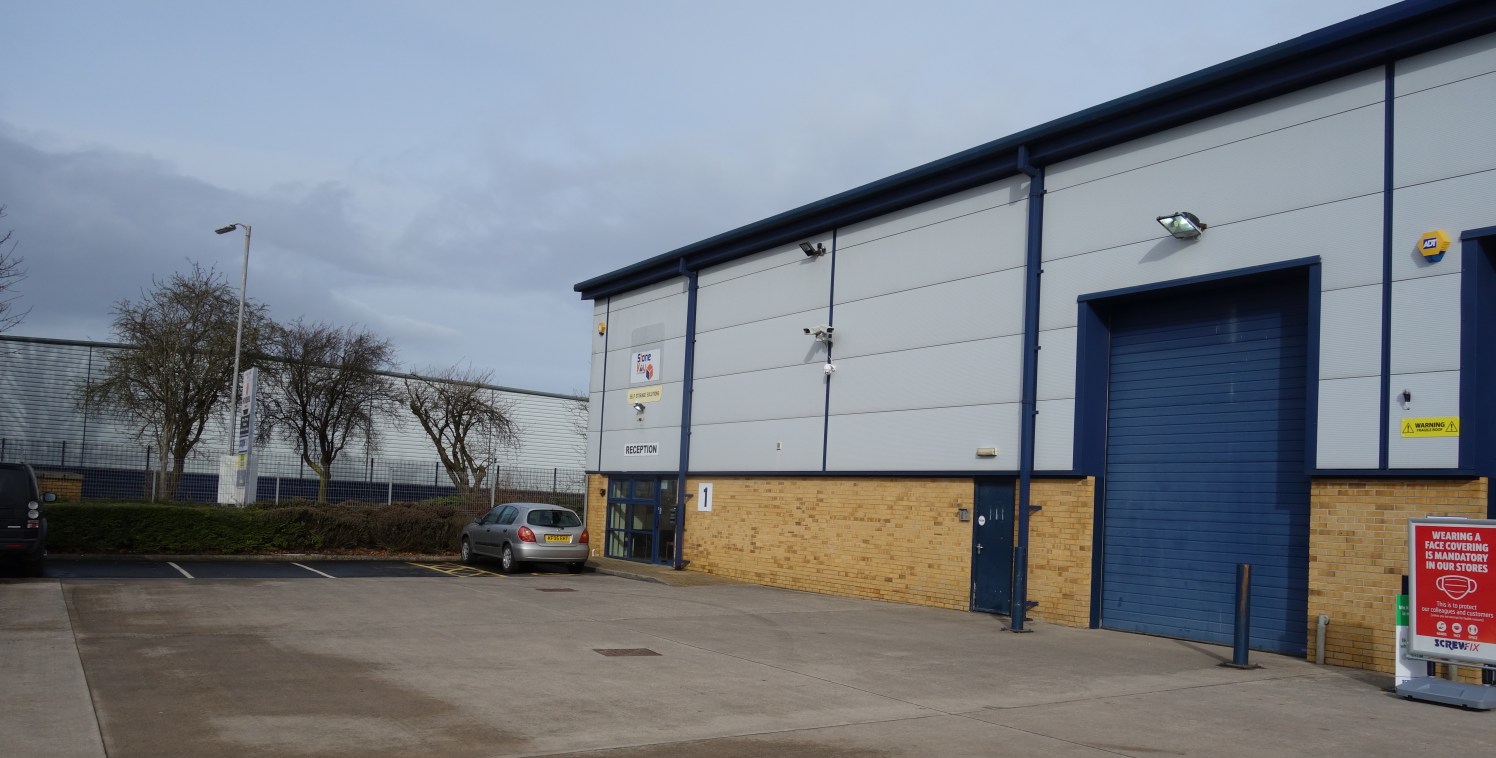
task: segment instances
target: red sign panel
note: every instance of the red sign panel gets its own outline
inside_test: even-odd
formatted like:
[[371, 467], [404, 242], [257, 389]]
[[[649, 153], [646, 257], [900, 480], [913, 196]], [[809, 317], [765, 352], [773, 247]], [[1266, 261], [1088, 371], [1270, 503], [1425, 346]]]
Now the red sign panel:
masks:
[[1496, 546], [1496, 520], [1416, 519], [1410, 522], [1410, 651], [1423, 655], [1496, 665]]

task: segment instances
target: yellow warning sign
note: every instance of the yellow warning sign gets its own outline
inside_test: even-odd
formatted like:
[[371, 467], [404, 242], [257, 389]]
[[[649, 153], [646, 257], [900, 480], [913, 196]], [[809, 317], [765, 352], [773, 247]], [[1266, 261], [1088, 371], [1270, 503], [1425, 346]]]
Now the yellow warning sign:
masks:
[[1406, 418], [1402, 420], [1401, 437], [1459, 437], [1459, 417], [1436, 417], [1434, 418]]

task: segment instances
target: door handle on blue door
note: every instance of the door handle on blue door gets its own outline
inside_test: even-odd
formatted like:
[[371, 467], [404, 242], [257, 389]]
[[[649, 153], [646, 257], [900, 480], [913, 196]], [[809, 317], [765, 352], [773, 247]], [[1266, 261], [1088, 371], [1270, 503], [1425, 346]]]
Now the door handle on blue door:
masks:
[[980, 554], [982, 549], [982, 545], [980, 543], [976, 543], [976, 550], [978, 554]]

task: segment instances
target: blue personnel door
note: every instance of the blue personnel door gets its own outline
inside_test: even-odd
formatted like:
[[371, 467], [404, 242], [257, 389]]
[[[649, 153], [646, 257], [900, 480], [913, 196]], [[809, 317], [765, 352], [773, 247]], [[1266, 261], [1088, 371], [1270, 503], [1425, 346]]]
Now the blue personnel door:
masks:
[[972, 571], [972, 610], [1008, 615], [1011, 611], [1011, 590], [1013, 578], [1013, 554], [1015, 489], [1012, 481], [979, 479], [975, 482], [973, 524]]
[[1289, 654], [1304, 654], [1306, 644], [1309, 490], [1306, 468], [1307, 296], [1302, 279], [1245, 287], [1213, 289], [1115, 307], [1111, 313], [1100, 621], [1104, 627], [1216, 643], [1232, 642], [1235, 564], [1253, 564], [1250, 647]]

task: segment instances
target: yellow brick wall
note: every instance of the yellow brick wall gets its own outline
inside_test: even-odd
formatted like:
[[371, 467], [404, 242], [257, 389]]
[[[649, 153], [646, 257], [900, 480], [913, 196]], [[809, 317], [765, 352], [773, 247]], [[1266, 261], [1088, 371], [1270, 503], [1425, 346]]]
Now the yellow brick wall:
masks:
[[41, 491], [54, 493], [58, 502], [76, 502], [81, 500], [83, 477], [74, 473], [50, 472], [37, 472], [38, 485]]
[[589, 474], [587, 480], [585, 516], [592, 556], [603, 556], [605, 545], [605, 525], [607, 501], [606, 493], [608, 482], [607, 476], [597, 474]]
[[1394, 669], [1395, 627], [1395, 604], [1403, 575], [1408, 572], [1407, 519], [1416, 517], [1441, 516], [1486, 517], [1488, 480], [1363, 480], [1338, 478], [1313, 480], [1311, 491], [1308, 630], [1309, 656], [1313, 659], [1317, 616], [1323, 613], [1331, 618], [1326, 631], [1325, 662], [1330, 664], [1392, 673]]
[[[771, 586], [963, 610], [970, 608], [972, 523], [959, 521], [957, 509], [973, 507], [974, 483], [968, 479], [786, 477], [779, 479], [713, 477], [688, 479], [686, 492], [694, 495], [701, 480], [714, 483], [713, 511], [699, 512], [694, 497], [685, 504], [685, 551], [691, 569]], [[1031, 518], [1029, 598], [1041, 604], [1030, 612], [1031, 618], [1080, 628], [1089, 624], [1094, 478], [1034, 480], [1032, 502], [1044, 507]], [[595, 555], [603, 555], [607, 478], [592, 474], [588, 486], [588, 523]]]
[[1030, 523], [1028, 596], [1040, 604], [1030, 611], [1029, 617], [1067, 626], [1083, 628], [1089, 626], [1092, 567], [1095, 478], [1077, 479], [1037, 479], [1032, 482], [1030, 500], [1033, 505], [1042, 506], [1041, 510], [1031, 513]]
[[806, 477], [776, 479], [690, 478], [686, 492], [695, 494], [699, 480], [714, 483], [712, 512], [698, 512], [694, 497], [686, 506], [684, 554], [693, 569], [762, 584], [800, 590], [964, 610], [970, 607], [972, 523], [959, 521], [957, 510], [973, 507], [974, 487], [971, 479], [859, 478]]

